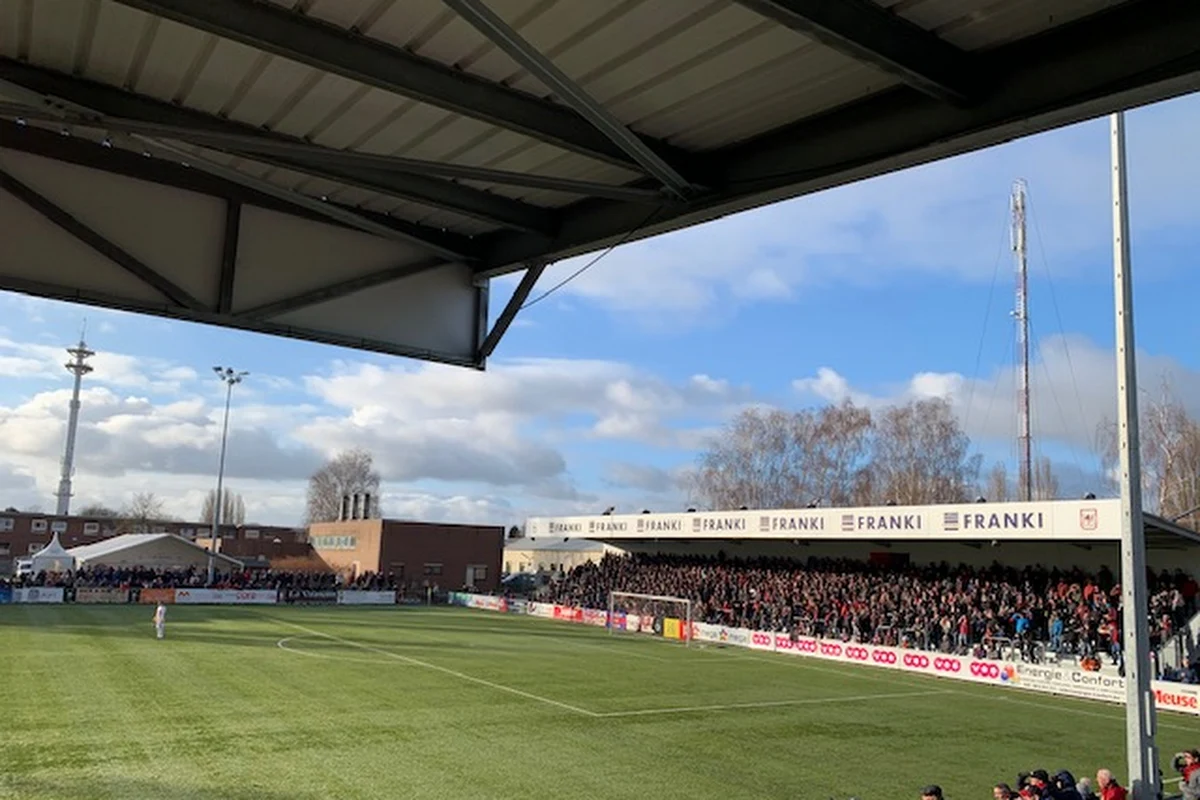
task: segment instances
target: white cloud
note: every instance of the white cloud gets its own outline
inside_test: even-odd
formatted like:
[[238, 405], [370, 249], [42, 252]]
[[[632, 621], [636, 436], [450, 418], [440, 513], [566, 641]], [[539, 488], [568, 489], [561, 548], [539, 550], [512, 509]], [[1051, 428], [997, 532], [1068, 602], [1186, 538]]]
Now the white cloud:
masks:
[[[1060, 444], [1081, 453], [1093, 450], [1098, 424], [1116, 417], [1116, 365], [1114, 352], [1080, 336], [1053, 336], [1040, 341], [1031, 368], [1031, 406], [1035, 438]], [[854, 387], [850, 379], [825, 366], [814, 376], [793, 381], [793, 388], [804, 397], [833, 403], [847, 398], [860, 405], [877, 406], [927, 397], [944, 397], [952, 401], [969, 435], [977, 441], [1014, 441], [1016, 436], [1017, 373], [1013, 366], [997, 370], [989, 376], [973, 379], [958, 373], [919, 372], [902, 385], [877, 387], [871, 390]], [[1168, 380], [1176, 397], [1186, 405], [1194, 416], [1200, 417], [1200, 373], [1188, 369], [1169, 357], [1139, 352], [1139, 385], [1153, 397], [1159, 396], [1164, 378]]]
[[[1001, 146], [731, 216], [698, 227], [624, 245], [565, 286], [559, 296], [580, 295], [613, 310], [672, 325], [701, 321], [726, 304], [790, 299], [812, 283], [878, 284], [900, 273], [918, 272], [967, 280], [988, 280], [1001, 248], [1007, 247], [1008, 201], [1012, 178], [1026, 176], [1030, 187], [1033, 250], [1039, 263], [1043, 252], [1057, 274], [1082, 268], [1087, 256], [1110, 247], [1108, 123], [1102, 119]], [[1179, 159], [1179, 143], [1200, 138], [1200, 97], [1190, 96], [1129, 113], [1130, 182], [1135, 233], [1178, 227], [1191, 231], [1200, 221], [1194, 187], [1200, 183], [1200, 159]], [[594, 254], [554, 264], [541, 281], [548, 286], [569, 275]]]
[[[673, 382], [614, 361], [531, 359], [496, 363], [487, 374], [433, 365], [383, 367], [359, 362], [335, 362], [326, 374], [279, 380], [309, 395], [298, 402], [271, 403], [272, 393], [235, 392], [226, 469], [228, 485], [244, 494], [250, 517], [263, 522], [297, 522], [303, 515], [305, 479], [324, 459], [348, 447], [363, 446], [373, 454], [384, 481], [385, 505], [388, 514], [471, 521], [492, 517], [514, 522], [526, 514], [591, 510], [600, 501], [592, 489], [582, 487], [573, 475], [567, 453], [623, 443], [678, 448], [693, 445], [698, 425], [717, 425], [749, 397], [749, 390], [705, 374]], [[194, 376], [174, 364], [155, 364], [158, 385], [145, 380], [145, 360], [129, 355], [108, 361], [105, 381], [86, 381], [77, 444], [76, 507], [93, 501], [119, 507], [134, 491], [155, 490], [175, 516], [194, 516], [215, 478], [224, 397], [215, 392], [199, 396], [186, 391]], [[70, 393], [66, 383], [0, 407], [0, 433], [16, 473], [0, 477], [8, 503], [50, 505], [58, 478]], [[10, 348], [40, 356], [39, 345], [7, 341]], [[645, 482], [626, 481], [621, 491], [646, 492]]]

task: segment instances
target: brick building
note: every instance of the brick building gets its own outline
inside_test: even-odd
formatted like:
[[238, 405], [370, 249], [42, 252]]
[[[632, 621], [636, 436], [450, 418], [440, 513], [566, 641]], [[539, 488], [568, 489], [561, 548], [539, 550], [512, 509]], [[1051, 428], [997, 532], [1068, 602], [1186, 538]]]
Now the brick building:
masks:
[[366, 572], [392, 573], [405, 588], [421, 588], [435, 585], [441, 589], [454, 590], [470, 587], [482, 592], [498, 589], [505, 533], [502, 526], [463, 525], [372, 519], [345, 519], [338, 521], [312, 524], [309, 529], [309, 542], [318, 556], [334, 570], [355, 574]]
[[[106, 517], [92, 517], [76, 516], [60, 517], [50, 514], [21, 512], [9, 509], [0, 513], [0, 576], [12, 573], [14, 559], [23, 558], [42, 549], [49, 543], [53, 534], [57, 533], [62, 546], [67, 549], [95, 543], [124, 533], [171, 533], [192, 541], [208, 535], [212, 527], [204, 523], [177, 521], [143, 521], [135, 522]], [[249, 543], [260, 542], [269, 548], [290, 551], [306, 540], [304, 530], [275, 526], [244, 525], [240, 526], [221, 526], [222, 551], [239, 559], [241, 549], [252, 555], [255, 547]], [[307, 545], [301, 544], [300, 549], [307, 553]], [[278, 538], [282, 545], [273, 544]], [[234, 542], [245, 542], [240, 547]]]

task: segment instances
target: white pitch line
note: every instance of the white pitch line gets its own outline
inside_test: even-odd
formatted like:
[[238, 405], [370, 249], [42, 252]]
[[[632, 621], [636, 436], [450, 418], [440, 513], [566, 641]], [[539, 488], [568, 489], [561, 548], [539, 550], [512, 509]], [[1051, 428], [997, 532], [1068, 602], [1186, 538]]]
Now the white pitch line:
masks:
[[585, 709], [508, 686], [470, 675], [394, 652], [381, 649], [312, 629], [297, 624], [274, 618], [269, 618], [278, 623], [290, 626], [310, 634], [379, 654], [404, 662], [442, 673], [463, 680], [560, 708], [589, 717], [598, 717], [603, 715]]
[[378, 658], [374, 659], [356, 658], [351, 656], [347, 656], [316, 652], [314, 651], [301, 648], [290, 647], [285, 643], [295, 640], [305, 638], [300, 636], [293, 636], [281, 639], [276, 643], [278, 647], [286, 652], [312, 657], [348, 662], [368, 664], [384, 664], [388, 663], [386, 660]]
[[947, 691], [924, 691], [918, 692], [812, 698], [793, 700], [770, 701], [698, 706], [648, 709], [599, 713], [595, 715], [604, 718], [643, 716], [662, 714], [716, 711], [824, 704], [919, 697], [951, 693]]

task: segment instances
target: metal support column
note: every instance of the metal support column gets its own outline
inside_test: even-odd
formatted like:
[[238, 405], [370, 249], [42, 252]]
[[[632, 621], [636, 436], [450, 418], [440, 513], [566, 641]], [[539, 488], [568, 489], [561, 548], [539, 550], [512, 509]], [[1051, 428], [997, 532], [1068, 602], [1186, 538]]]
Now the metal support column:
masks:
[[1121, 581], [1123, 612], [1123, 653], [1125, 669], [1128, 782], [1133, 800], [1156, 800], [1159, 796], [1159, 767], [1155, 737], [1156, 721], [1149, 653], [1148, 600], [1141, 483], [1139, 426], [1127, 193], [1124, 118], [1123, 111], [1111, 116], [1111, 129], [1114, 271], [1121, 505]]

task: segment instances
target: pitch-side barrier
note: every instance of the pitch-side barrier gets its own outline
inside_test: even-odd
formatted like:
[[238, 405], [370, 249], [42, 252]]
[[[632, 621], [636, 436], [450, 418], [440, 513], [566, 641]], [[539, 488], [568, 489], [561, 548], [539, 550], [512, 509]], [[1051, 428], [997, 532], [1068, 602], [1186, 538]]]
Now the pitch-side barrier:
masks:
[[30, 587], [14, 588], [2, 587], [0, 591], [0, 604], [130, 604], [255, 605], [296, 604], [301, 605], [409, 605], [417, 602], [396, 591], [317, 589], [244, 590], [193, 588], [146, 588], [136, 589], [105, 587], [64, 588], [60, 587]]
[[[1120, 676], [1069, 667], [977, 658], [891, 647], [869, 645], [693, 622], [690, 633], [684, 621], [670, 619], [656, 620], [657, 624], [631, 614], [615, 613], [612, 622], [615, 627], [665, 638], [689, 638], [693, 641], [879, 668], [1002, 687], [1119, 704], [1125, 703], [1125, 682]], [[604, 627], [609, 624], [607, 611], [451, 592], [451, 604], [490, 611], [525, 614], [545, 618]], [[1200, 686], [1154, 680], [1153, 685], [1157, 708], [1200, 716]]]

